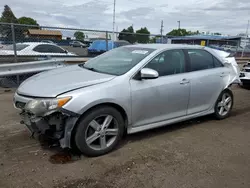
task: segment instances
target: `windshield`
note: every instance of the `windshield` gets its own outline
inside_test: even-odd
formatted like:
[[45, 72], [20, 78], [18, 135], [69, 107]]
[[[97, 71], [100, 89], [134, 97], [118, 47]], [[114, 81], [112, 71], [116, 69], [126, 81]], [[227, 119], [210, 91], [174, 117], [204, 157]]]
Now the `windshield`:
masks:
[[[19, 51], [23, 50], [25, 48], [29, 46], [25, 44], [16, 44], [16, 50]], [[14, 49], [13, 45], [8, 45], [6, 46], [5, 46], [1, 49], [4, 50], [14, 50]]]
[[113, 50], [109, 51], [98, 57], [88, 61], [83, 67], [84, 67], [93, 71], [94, 71], [107, 74], [116, 75], [121, 75], [126, 73], [143, 59], [148, 56], [148, 55], [154, 51], [154, 49], [147, 48], [129, 47], [121, 47]]

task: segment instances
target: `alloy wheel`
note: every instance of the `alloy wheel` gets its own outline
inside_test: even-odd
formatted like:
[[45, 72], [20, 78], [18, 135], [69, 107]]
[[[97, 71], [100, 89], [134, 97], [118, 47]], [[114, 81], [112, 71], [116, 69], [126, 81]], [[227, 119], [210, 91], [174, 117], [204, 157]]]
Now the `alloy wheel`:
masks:
[[219, 115], [221, 116], [225, 116], [226, 115], [230, 112], [232, 105], [232, 96], [231, 98], [230, 94], [226, 93], [225, 92], [222, 96], [220, 101], [217, 106]]
[[85, 134], [85, 139], [87, 146], [94, 150], [104, 150], [110, 146], [114, 143], [118, 135], [118, 123], [116, 119], [113, 116], [109, 115], [101, 115], [92, 120], [88, 125]]

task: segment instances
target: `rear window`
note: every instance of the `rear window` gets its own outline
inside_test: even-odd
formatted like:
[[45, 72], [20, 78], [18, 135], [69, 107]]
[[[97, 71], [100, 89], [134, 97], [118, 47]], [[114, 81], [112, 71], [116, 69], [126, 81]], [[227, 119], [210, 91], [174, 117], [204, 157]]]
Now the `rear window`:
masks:
[[[22, 44], [16, 44], [16, 50], [19, 51], [20, 51], [24, 49], [30, 45]], [[14, 50], [14, 46], [12, 45], [8, 45], [6, 46], [5, 46], [1, 49], [4, 50]]]

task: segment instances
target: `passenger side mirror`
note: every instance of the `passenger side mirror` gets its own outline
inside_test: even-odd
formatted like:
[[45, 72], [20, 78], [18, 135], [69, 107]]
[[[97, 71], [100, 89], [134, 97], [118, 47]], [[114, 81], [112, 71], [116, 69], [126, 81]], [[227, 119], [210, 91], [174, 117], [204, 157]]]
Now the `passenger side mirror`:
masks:
[[159, 77], [159, 73], [156, 71], [152, 69], [148, 68], [143, 68], [140, 72], [141, 79], [155, 79]]

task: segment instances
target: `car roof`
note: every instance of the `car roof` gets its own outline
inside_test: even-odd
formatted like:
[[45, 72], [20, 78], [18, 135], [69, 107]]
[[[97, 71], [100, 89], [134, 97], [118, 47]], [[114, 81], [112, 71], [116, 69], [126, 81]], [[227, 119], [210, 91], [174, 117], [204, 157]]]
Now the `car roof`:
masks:
[[132, 47], [145, 48], [149, 48], [157, 50], [164, 49], [185, 49], [183, 48], [188, 49], [204, 49], [204, 47], [199, 45], [195, 45], [179, 44], [138, 44], [134, 45], [127, 45], [123, 47]]
[[32, 45], [33, 46], [43, 44], [50, 45], [54, 45], [54, 44], [43, 42], [25, 42], [21, 43], [16, 43], [19, 44]]

